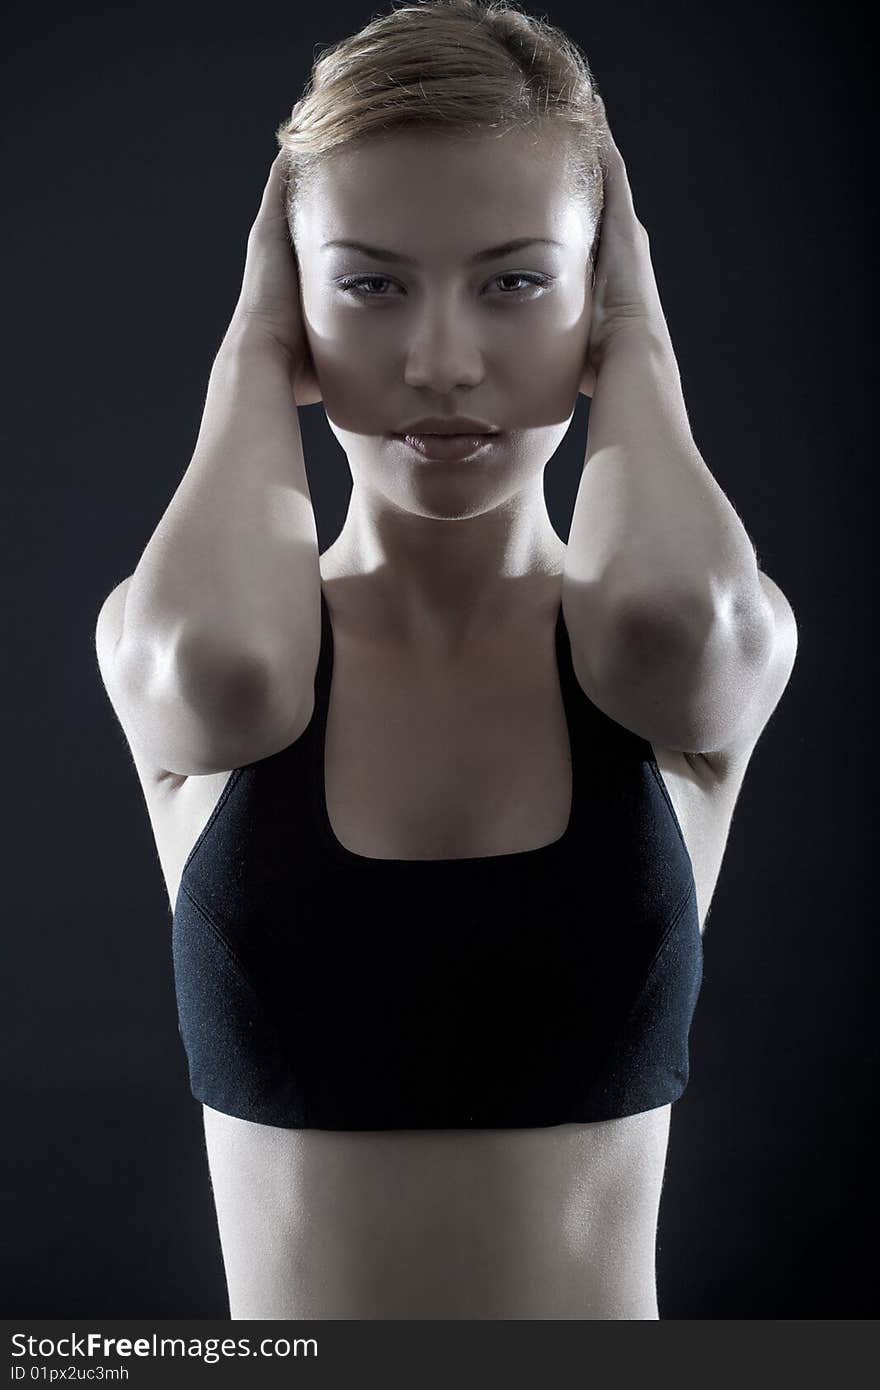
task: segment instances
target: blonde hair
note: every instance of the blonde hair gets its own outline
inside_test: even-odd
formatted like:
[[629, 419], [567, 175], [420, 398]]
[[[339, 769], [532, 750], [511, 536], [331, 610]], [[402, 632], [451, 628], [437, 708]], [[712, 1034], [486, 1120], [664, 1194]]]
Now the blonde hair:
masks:
[[[572, 193], [585, 201], [598, 229], [604, 198], [602, 166], [604, 125], [595, 99], [596, 85], [586, 56], [562, 30], [525, 12], [514, 0], [417, 0], [373, 17], [363, 29], [320, 52], [302, 95], [276, 132], [288, 181], [287, 214], [293, 238], [298, 195], [307, 190], [311, 174], [329, 154], [390, 133], [419, 130], [458, 138], [519, 130], [540, 135], [569, 134], [566, 171]], [[598, 235], [594, 235], [588, 264], [592, 275]]]

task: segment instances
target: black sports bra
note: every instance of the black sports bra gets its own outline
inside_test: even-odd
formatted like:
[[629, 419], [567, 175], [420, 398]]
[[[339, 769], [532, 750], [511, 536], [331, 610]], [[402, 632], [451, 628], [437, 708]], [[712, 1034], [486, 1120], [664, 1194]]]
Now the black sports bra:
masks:
[[194, 1097], [219, 1112], [273, 1126], [337, 1130], [528, 1127], [613, 1119], [673, 1102], [688, 1084], [688, 1035], [702, 979], [703, 953], [691, 860], [650, 743], [616, 723], [591, 702], [576, 681], [561, 606], [557, 615], [555, 651], [571, 746], [572, 800], [569, 824], [559, 840], [533, 850], [480, 858], [419, 860], [370, 859], [350, 851], [334, 836], [326, 808], [323, 753], [333, 659], [331, 617], [322, 593], [322, 633], [314, 713], [303, 735], [278, 753], [234, 770], [185, 863], [173, 914], [172, 947], [179, 1023]]

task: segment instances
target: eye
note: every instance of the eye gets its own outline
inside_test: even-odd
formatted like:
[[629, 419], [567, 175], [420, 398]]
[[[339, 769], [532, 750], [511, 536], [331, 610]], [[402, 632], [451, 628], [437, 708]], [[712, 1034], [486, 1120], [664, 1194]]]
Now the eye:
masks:
[[[372, 292], [364, 287], [370, 285], [391, 285], [395, 283], [387, 277], [375, 275], [371, 276], [347, 277], [336, 282], [342, 292], [363, 300], [389, 298], [388, 294], [381, 292]], [[500, 291], [502, 298], [520, 297], [526, 290], [532, 288], [543, 289], [549, 286], [555, 277], [535, 273], [503, 272], [492, 280], [490, 284], [506, 280], [517, 280], [526, 282], [525, 288], [514, 288]], [[537, 297], [531, 293], [530, 298]]]
[[363, 286], [379, 283], [388, 284], [392, 283], [387, 277], [377, 276], [363, 276], [361, 277], [349, 277], [337, 282], [341, 290], [356, 297], [367, 298], [377, 298], [388, 297], [387, 295], [370, 293]]
[[[551, 277], [530, 273], [510, 272], [506, 272], [496, 277], [497, 281], [514, 279], [524, 281], [529, 285], [534, 286], [545, 287], [551, 283]], [[505, 297], [509, 297], [510, 293], [521, 293], [521, 290], [505, 291]]]

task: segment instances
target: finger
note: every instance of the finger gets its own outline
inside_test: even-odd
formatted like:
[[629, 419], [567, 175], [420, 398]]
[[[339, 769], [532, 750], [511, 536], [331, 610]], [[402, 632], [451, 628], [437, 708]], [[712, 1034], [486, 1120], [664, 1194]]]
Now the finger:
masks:
[[596, 93], [594, 93], [594, 100], [599, 109], [600, 123], [603, 140], [603, 150], [610, 165], [615, 165], [617, 161], [623, 161], [611, 131], [603, 99]]
[[637, 220], [632, 192], [624, 159], [615, 141], [608, 122], [603, 99], [594, 92], [594, 99], [600, 111], [602, 137], [601, 148], [601, 158], [605, 196], [605, 213], [609, 220], [618, 218], [627, 223]]
[[268, 174], [256, 220], [260, 222], [265, 222], [280, 216], [285, 217], [285, 203], [284, 198], [287, 182], [285, 171], [283, 165], [284, 151], [280, 150], [273, 161]]

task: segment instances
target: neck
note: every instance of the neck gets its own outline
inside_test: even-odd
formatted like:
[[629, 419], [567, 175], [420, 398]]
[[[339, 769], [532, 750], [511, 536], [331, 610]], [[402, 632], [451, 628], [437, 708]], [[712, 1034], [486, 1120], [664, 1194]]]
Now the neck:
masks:
[[566, 551], [547, 514], [541, 486], [539, 504], [519, 496], [506, 505], [472, 518], [446, 520], [393, 510], [376, 511], [355, 487], [342, 533], [320, 559], [324, 579], [358, 576], [367, 582], [359, 588], [370, 597], [371, 619], [406, 642], [443, 646], [459, 645], [557, 600]]

